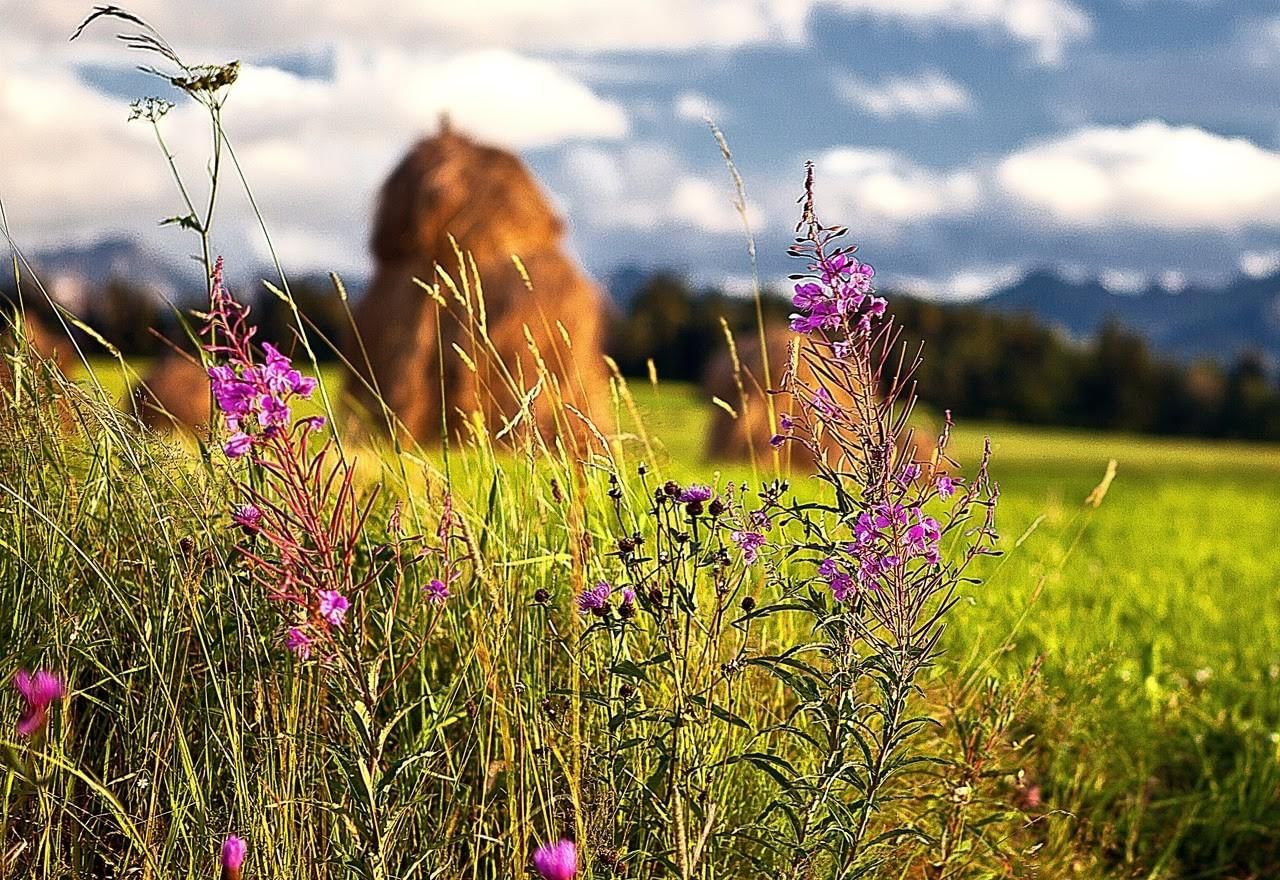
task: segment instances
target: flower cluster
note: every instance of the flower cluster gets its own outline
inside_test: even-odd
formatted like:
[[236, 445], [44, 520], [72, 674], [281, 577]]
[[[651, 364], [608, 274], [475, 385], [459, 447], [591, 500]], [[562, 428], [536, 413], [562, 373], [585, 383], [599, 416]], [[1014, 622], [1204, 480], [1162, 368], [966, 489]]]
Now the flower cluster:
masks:
[[927, 515], [917, 506], [908, 507], [896, 500], [875, 505], [871, 510], [860, 513], [854, 524], [854, 541], [842, 545], [847, 558], [843, 562], [829, 556], [819, 564], [818, 574], [828, 584], [836, 601], [845, 602], [860, 589], [879, 590], [908, 562], [919, 558], [925, 566], [935, 567], [941, 564], [939, 546], [941, 527], [937, 520]]
[[[225, 362], [209, 367], [210, 388], [216, 407], [222, 414], [231, 433], [223, 446], [224, 453], [231, 458], [243, 457], [257, 444], [289, 428], [291, 417], [290, 404], [294, 398], [309, 398], [317, 386], [317, 381], [295, 369], [289, 358], [270, 343], [263, 343], [264, 362], [256, 364], [252, 343], [255, 328], [247, 324], [249, 310], [229, 295], [222, 282], [223, 264], [219, 257], [214, 267], [209, 332], [212, 341], [205, 348], [213, 355], [225, 358]], [[304, 429], [315, 430], [324, 426], [323, 417], [313, 417], [302, 422]]]
[[790, 327], [795, 333], [810, 334], [819, 331], [834, 331], [855, 326], [865, 332], [869, 331], [874, 319], [884, 314], [887, 301], [874, 295], [872, 284], [874, 269], [869, 264], [858, 261], [850, 251], [838, 251], [809, 266], [816, 277], [797, 283], [791, 304], [798, 310], [790, 317]]

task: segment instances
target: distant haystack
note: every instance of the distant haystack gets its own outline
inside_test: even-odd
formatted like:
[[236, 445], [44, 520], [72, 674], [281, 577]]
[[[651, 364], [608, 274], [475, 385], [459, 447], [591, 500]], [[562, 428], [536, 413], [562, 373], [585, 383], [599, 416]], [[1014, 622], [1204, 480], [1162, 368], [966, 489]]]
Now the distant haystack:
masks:
[[[0, 316], [0, 407], [8, 411], [9, 404], [23, 393], [35, 398], [38, 404], [50, 404], [54, 407], [63, 428], [68, 429], [71, 424], [72, 412], [65, 395], [63, 375], [73, 366], [75, 353], [71, 339], [66, 334], [53, 331], [31, 308], [21, 312], [15, 311]], [[25, 365], [25, 378], [21, 383], [25, 391], [19, 391], [19, 380], [13, 366], [21, 356]]]
[[132, 390], [131, 401], [134, 411], [146, 426], [155, 430], [169, 431], [176, 427], [196, 430], [209, 424], [210, 416], [210, 395], [208, 374], [193, 357], [179, 352], [171, 352], [161, 356], [149, 370], [141, 383]]
[[[525, 325], [562, 396], [583, 411], [608, 388], [602, 355], [604, 297], [563, 250], [563, 224], [523, 163], [510, 153], [472, 141], [443, 125], [440, 133], [417, 144], [391, 174], [382, 189], [370, 242], [376, 265], [375, 280], [354, 311], [359, 340], [347, 354], [413, 440], [433, 443], [440, 439], [443, 415], [456, 433], [460, 412], [469, 418], [481, 413], [489, 430], [496, 431], [520, 410], [521, 391], [535, 387], [540, 372], [527, 343]], [[450, 235], [473, 262], [483, 290], [483, 303], [472, 293], [471, 314], [446, 286], [441, 288], [448, 312], [413, 280], [437, 281], [437, 265], [461, 286], [463, 274]], [[351, 390], [375, 425], [386, 423], [380, 403], [363, 381], [355, 380]], [[533, 406], [538, 428], [546, 435], [552, 432], [552, 392], [545, 387]], [[529, 288], [511, 256], [517, 255], [528, 272]], [[484, 327], [492, 349], [481, 338], [479, 326]]]
[[[712, 358], [704, 375], [703, 388], [708, 400], [715, 396], [732, 407], [737, 417], [714, 405], [707, 443], [707, 455], [713, 459], [748, 460], [753, 456], [761, 463], [772, 462], [772, 448], [768, 442], [774, 433], [769, 420], [767, 390], [779, 388], [790, 364], [792, 340], [796, 346], [796, 376], [801, 383], [815, 388], [819, 383], [803, 354], [806, 339], [779, 325], [767, 329], [766, 338], [771, 386], [766, 383], [758, 334], [754, 332], [736, 344], [740, 370], [736, 375], [730, 352], [722, 351]], [[912, 459], [931, 461], [929, 429], [918, 416], [912, 416], [912, 424], [917, 427], [912, 442]], [[780, 448], [782, 459], [798, 469], [813, 469], [813, 456], [798, 443], [789, 443]], [[775, 414], [794, 413], [797, 408], [788, 392], [771, 395]], [[834, 464], [839, 452], [828, 433], [822, 445], [829, 461]], [[834, 394], [835, 402], [843, 408], [851, 410], [849, 394]]]

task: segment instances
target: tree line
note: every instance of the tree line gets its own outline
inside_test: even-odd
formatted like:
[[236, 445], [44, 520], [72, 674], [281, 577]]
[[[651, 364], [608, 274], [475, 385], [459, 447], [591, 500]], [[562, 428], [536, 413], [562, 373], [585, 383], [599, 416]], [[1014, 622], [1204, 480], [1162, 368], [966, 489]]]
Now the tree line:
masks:
[[[923, 403], [950, 407], [958, 417], [1172, 435], [1280, 441], [1280, 382], [1259, 355], [1247, 353], [1225, 366], [1207, 359], [1188, 363], [1156, 355], [1140, 336], [1112, 323], [1087, 341], [1072, 340], [1030, 316], [996, 313], [977, 304], [947, 305], [889, 294], [891, 309], [902, 330], [902, 341], [913, 351], [923, 343], [929, 354], [916, 374]], [[626, 376], [648, 376], [650, 361], [662, 381], [699, 382], [713, 356], [725, 349], [724, 321], [739, 339], [756, 331], [755, 301], [713, 289], [696, 289], [677, 273], [659, 272], [647, 276], [611, 313], [608, 349]], [[116, 278], [88, 298], [83, 320], [127, 356], [152, 357], [187, 338], [178, 312], [148, 292]], [[314, 340], [324, 337], [337, 343], [351, 331], [345, 307], [326, 278], [300, 278], [290, 288]], [[295, 317], [287, 304], [263, 291], [254, 301], [255, 317], [266, 338], [290, 338]], [[766, 323], [785, 323], [792, 308], [783, 296], [769, 291], [761, 301]], [[55, 321], [40, 296], [25, 292], [25, 306], [48, 324]], [[321, 358], [337, 358], [332, 349], [320, 343], [314, 347]], [[73, 330], [89, 352], [97, 347], [92, 338]], [[0, 293], [12, 305], [12, 286]]]

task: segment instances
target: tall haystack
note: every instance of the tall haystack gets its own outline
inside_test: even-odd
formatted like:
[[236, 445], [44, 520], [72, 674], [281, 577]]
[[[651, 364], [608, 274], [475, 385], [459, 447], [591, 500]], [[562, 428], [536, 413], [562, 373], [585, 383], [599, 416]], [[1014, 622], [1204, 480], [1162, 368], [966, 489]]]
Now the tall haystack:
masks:
[[170, 351], [157, 359], [140, 383], [132, 390], [130, 402], [135, 413], [148, 428], [161, 431], [168, 431], [177, 428], [200, 430], [208, 425], [210, 417], [210, 387], [207, 372], [193, 356], [179, 351]]
[[[480, 413], [489, 431], [497, 431], [520, 410], [524, 391], [536, 386], [540, 373], [527, 341], [525, 326], [563, 398], [586, 413], [608, 388], [602, 353], [604, 297], [563, 250], [564, 225], [524, 164], [509, 152], [476, 143], [443, 125], [438, 135], [420, 141], [392, 172], [382, 189], [370, 243], [377, 267], [373, 283], [354, 311], [359, 339], [348, 347], [348, 358], [364, 376], [351, 382], [352, 393], [373, 425], [387, 425], [379, 395], [408, 435], [424, 444], [439, 441], [444, 417], [452, 435], [461, 431], [460, 413], [468, 419]], [[462, 288], [463, 276], [479, 276], [484, 304], [474, 294], [470, 313], [447, 286], [440, 288], [447, 307], [439, 305], [415, 280], [438, 281], [437, 265]], [[537, 426], [545, 435], [553, 432], [554, 394], [545, 385], [533, 405]], [[474, 271], [461, 269], [450, 236], [474, 263]], [[518, 257], [528, 273], [527, 285], [512, 256]], [[493, 347], [481, 339], [481, 323]]]
[[[770, 387], [778, 389], [790, 363], [792, 341], [796, 346], [796, 377], [803, 384], [815, 388], [819, 383], [803, 354], [805, 339], [778, 325], [765, 330], [771, 384], [766, 382], [758, 334], [754, 332], [736, 343], [740, 371], [735, 372], [732, 355], [725, 349], [712, 358], [703, 377], [702, 387], [707, 400], [718, 397], [736, 411], [732, 415], [720, 406], [713, 404], [706, 453], [713, 459], [748, 460], [753, 456], [761, 463], [772, 463], [772, 450], [769, 441], [773, 434], [769, 419], [769, 401], [766, 394]], [[932, 430], [921, 416], [913, 415], [911, 422], [915, 429], [910, 452], [912, 460], [931, 461]], [[815, 464], [810, 453], [800, 444], [785, 444], [780, 452], [783, 462], [800, 469], [812, 469]], [[788, 392], [771, 394], [775, 414], [796, 412], [796, 405]], [[823, 444], [829, 462], [834, 463], [838, 451], [828, 434]], [[846, 409], [851, 409], [847, 394], [835, 394], [835, 402]]]

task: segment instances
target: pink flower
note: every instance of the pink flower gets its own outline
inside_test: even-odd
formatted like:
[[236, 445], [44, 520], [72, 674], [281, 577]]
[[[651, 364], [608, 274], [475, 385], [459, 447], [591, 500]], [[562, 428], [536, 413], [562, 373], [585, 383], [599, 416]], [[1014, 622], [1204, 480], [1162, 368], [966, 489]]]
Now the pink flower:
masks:
[[563, 839], [553, 844], [546, 844], [536, 850], [533, 857], [534, 868], [542, 880], [572, 880], [577, 875], [578, 865], [577, 849], [574, 842]]
[[350, 606], [349, 600], [339, 592], [332, 590], [319, 591], [319, 613], [331, 626], [339, 627], [343, 624], [344, 618]]
[[17, 725], [17, 734], [22, 737], [31, 737], [45, 726], [48, 718], [48, 708], [52, 703], [65, 697], [66, 693], [65, 686], [61, 678], [55, 673], [45, 670], [40, 670], [30, 673], [26, 670], [19, 670], [14, 676], [14, 687], [22, 697], [26, 704]]
[[439, 605], [444, 603], [451, 595], [448, 585], [439, 578], [434, 578], [428, 582], [424, 588], [424, 592], [431, 603]]
[[312, 647], [312, 639], [305, 634], [301, 629], [295, 627], [289, 630], [285, 638], [285, 647], [301, 660], [310, 659]]
[[949, 498], [955, 493], [955, 482], [953, 478], [947, 475], [939, 475], [936, 480], [936, 486], [939, 496], [945, 499]]
[[247, 842], [241, 837], [234, 835], [227, 835], [221, 847], [220, 861], [224, 880], [238, 880], [241, 876], [241, 871], [247, 852]]
[[248, 503], [236, 507], [232, 513], [232, 521], [250, 534], [258, 530], [262, 516], [261, 510], [255, 505]]
[[598, 582], [593, 588], [584, 589], [577, 598], [577, 603], [581, 614], [594, 613], [598, 615], [603, 615], [608, 607], [608, 600], [612, 593], [612, 589], [608, 582]]
[[757, 560], [760, 548], [765, 544], [765, 536], [757, 531], [739, 530], [731, 533], [731, 538], [738, 546], [742, 552], [744, 561], [749, 565]]
[[243, 456], [252, 448], [253, 442], [253, 438], [249, 435], [242, 432], [236, 432], [230, 436], [223, 446], [223, 450], [227, 457], [232, 458], [237, 458]]

